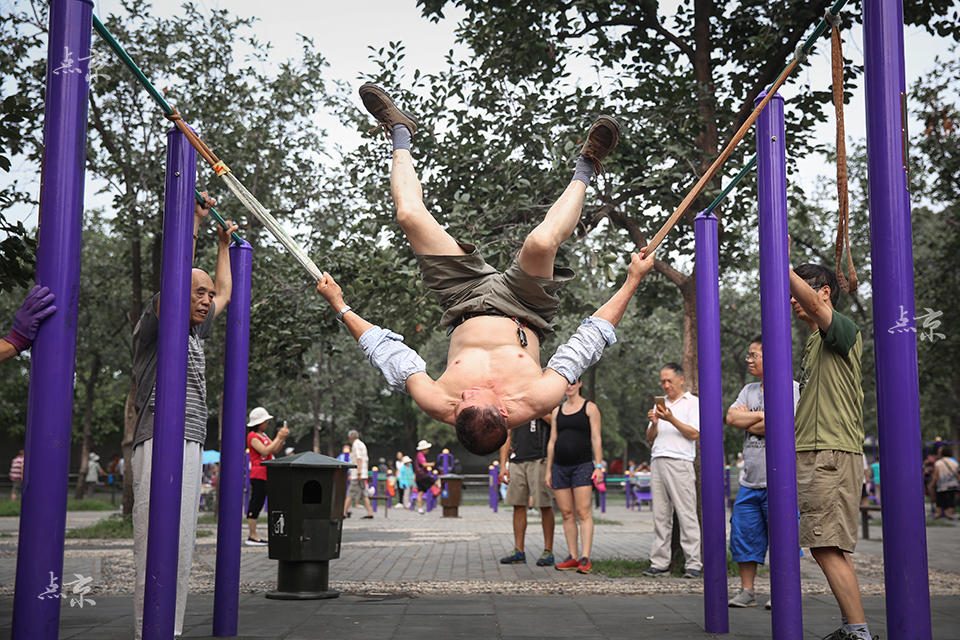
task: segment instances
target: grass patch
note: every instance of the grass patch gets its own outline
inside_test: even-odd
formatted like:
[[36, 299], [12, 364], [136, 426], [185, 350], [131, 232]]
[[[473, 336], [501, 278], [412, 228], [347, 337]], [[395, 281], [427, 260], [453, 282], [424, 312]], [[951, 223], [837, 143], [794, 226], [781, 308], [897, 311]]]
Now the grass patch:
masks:
[[631, 560], [620, 558], [602, 560], [592, 559], [592, 569], [594, 573], [598, 573], [610, 578], [634, 578], [642, 576], [642, 572], [649, 568], [650, 564], [649, 560]]
[[[67, 507], [67, 511], [113, 511], [119, 508], [119, 503], [116, 507], [107, 501], [94, 498], [79, 500], [72, 498], [68, 498]], [[21, 501], [4, 500], [0, 502], [0, 517], [15, 517], [20, 515]]]
[[[119, 514], [115, 514], [92, 525], [80, 528], [68, 530], [66, 534], [66, 538], [83, 539], [133, 539], [133, 533], [132, 518], [123, 516]], [[207, 530], [197, 530], [196, 537], [200, 538], [213, 536], [214, 532]]]
[[[649, 560], [633, 560], [620, 558], [602, 560], [592, 559], [593, 571], [610, 578], [632, 578], [643, 577], [643, 572], [651, 566]], [[728, 551], [727, 556], [727, 575], [733, 577], [739, 575], [738, 566], [732, 559]], [[669, 577], [682, 577], [684, 570], [680, 566], [671, 573]]]
[[601, 525], [622, 526], [622, 522], [618, 520], [614, 520], [601, 517], [594, 517], [593, 520], [595, 525]]
[[955, 522], [942, 518], [937, 518], [935, 519], [928, 519], [926, 522], [926, 526], [931, 527], [950, 527], [955, 526]]
[[69, 530], [65, 533], [67, 538], [82, 539], [133, 539], [133, 531], [132, 518], [127, 517], [117, 514], [101, 520], [95, 524], [84, 527]]
[[217, 513], [204, 513], [198, 517], [198, 524], [206, 524], [204, 525], [217, 524]]

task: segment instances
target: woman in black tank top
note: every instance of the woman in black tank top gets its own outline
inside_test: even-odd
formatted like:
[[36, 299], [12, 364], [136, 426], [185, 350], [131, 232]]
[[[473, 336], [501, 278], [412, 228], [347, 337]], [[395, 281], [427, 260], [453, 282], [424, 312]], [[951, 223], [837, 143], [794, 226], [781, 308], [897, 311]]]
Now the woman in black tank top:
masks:
[[[592, 566], [590, 559], [594, 528], [592, 516], [592, 495], [594, 479], [602, 479], [601, 415], [596, 405], [580, 395], [581, 384], [579, 380], [567, 388], [565, 402], [552, 413], [553, 426], [547, 448], [547, 463], [546, 482], [554, 491], [554, 496], [563, 518], [563, 527], [569, 554], [566, 560], [555, 565], [557, 570], [576, 570], [580, 573], [590, 573]], [[581, 546], [578, 548], [578, 521]]]

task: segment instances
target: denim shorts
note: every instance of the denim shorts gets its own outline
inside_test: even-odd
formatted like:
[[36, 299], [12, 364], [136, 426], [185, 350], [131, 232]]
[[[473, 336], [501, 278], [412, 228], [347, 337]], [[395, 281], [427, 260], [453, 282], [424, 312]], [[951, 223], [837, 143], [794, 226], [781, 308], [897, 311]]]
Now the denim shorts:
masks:
[[732, 511], [730, 537], [730, 547], [732, 559], [736, 562], [749, 562], [764, 563], [768, 547], [768, 500], [766, 488], [759, 489], [740, 486], [736, 498]]
[[590, 462], [573, 465], [561, 465], [554, 463], [552, 467], [552, 489], [567, 489], [586, 486], [592, 486], [592, 476], [594, 469], [594, 464]]

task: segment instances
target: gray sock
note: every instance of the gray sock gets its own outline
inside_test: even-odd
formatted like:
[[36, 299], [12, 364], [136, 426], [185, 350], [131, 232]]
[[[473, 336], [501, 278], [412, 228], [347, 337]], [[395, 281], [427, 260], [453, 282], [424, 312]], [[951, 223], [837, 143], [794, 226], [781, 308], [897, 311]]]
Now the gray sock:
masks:
[[401, 124], [395, 124], [392, 129], [391, 133], [393, 148], [393, 150], [404, 149], [409, 151], [411, 148], [411, 133], [407, 127]]
[[853, 635], [862, 640], [871, 640], [871, 638], [867, 624], [865, 623], [854, 624], [844, 623], [843, 630]]
[[589, 186], [592, 179], [595, 173], [595, 169], [594, 162], [590, 159], [582, 155], [579, 155], [577, 161], [574, 173], [572, 180], [580, 180]]

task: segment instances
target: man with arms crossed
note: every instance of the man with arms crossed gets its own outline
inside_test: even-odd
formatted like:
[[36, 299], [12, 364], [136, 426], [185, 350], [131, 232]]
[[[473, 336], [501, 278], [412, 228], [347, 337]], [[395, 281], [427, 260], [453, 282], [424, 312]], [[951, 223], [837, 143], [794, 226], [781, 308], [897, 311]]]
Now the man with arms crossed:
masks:
[[[761, 380], [744, 386], [726, 414], [726, 423], [745, 432], [742, 456], [743, 464], [739, 479], [739, 487], [732, 511], [730, 538], [730, 548], [732, 559], [738, 563], [741, 589], [728, 603], [730, 607], [751, 607], [756, 605], [754, 585], [758, 565], [765, 562], [768, 545], [768, 505], [765, 448], [765, 416], [764, 412], [762, 342], [758, 335], [748, 346], [747, 360], [749, 373]], [[799, 384], [794, 381], [794, 410], [799, 399]], [[765, 606], [769, 609], [771, 603], [769, 598]]]

